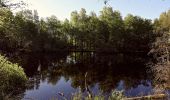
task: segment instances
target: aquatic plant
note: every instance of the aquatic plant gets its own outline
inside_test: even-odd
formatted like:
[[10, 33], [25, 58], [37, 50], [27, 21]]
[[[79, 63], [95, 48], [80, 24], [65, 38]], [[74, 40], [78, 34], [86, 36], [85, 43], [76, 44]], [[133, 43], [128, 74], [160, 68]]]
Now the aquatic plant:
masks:
[[79, 92], [73, 94], [71, 98], [69, 99], [63, 95], [65, 94], [63, 93], [57, 93], [62, 97], [63, 97], [64, 100], [107, 100], [105, 99], [110, 100], [124, 100], [126, 98], [123, 93], [123, 91], [113, 90], [109, 96], [106, 96], [102, 94], [96, 95], [93, 94], [89, 95], [90, 94], [86, 95], [79, 91]]
[[109, 96], [109, 100], [121, 100], [126, 97], [123, 95], [123, 91], [121, 91], [113, 90], [111, 94], [111, 96]]

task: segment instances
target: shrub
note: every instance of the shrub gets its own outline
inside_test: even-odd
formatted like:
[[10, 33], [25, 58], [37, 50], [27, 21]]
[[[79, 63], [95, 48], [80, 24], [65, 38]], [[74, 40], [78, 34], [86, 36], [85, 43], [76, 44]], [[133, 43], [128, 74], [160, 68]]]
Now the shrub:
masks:
[[9, 61], [8, 60], [8, 59], [3, 56], [0, 55], [0, 97], [2, 97], [6, 95], [14, 93], [18, 90], [24, 87], [25, 87], [25, 86], [27, 79], [26, 74], [24, 72], [23, 68], [21, 68], [18, 64], [14, 64]]

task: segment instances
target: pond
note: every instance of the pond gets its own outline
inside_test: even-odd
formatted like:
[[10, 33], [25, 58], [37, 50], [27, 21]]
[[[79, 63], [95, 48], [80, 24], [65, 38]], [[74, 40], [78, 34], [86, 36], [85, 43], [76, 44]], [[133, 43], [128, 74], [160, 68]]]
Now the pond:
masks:
[[91, 92], [96, 95], [101, 94], [108, 96], [112, 90], [120, 90], [124, 91], [124, 95], [128, 97], [138, 96], [152, 94], [153, 90], [151, 73], [148, 73], [148, 67], [146, 66], [150, 58], [141, 54], [103, 54], [103, 55], [92, 52], [71, 52], [66, 54], [65, 53], [55, 54], [23, 54], [15, 58], [15, 62], [17, 62], [22, 65], [26, 73], [29, 78], [29, 84], [25, 91], [22, 94], [22, 100], [27, 100], [31, 99], [36, 100], [50, 100], [54, 98], [63, 99], [58, 93], [63, 93], [68, 99], [74, 94], [80, 91], [85, 95], [87, 94], [86, 87]]

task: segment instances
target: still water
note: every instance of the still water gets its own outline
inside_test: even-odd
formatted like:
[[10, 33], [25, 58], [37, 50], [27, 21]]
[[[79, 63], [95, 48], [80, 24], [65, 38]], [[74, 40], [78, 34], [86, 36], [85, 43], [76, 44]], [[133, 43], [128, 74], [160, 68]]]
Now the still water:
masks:
[[[151, 73], [148, 73], [148, 67], [146, 66], [149, 60], [149, 58], [140, 54], [130, 55], [132, 54], [108, 54], [102, 55], [91, 52], [70, 52], [72, 53], [65, 54], [59, 53], [61, 54], [25, 54], [18, 56], [17, 61], [19, 64], [23, 66], [26, 73], [29, 78], [29, 83], [27, 88], [22, 94], [22, 100], [27, 100], [31, 99], [36, 100], [50, 100], [54, 98], [63, 99], [58, 93], [63, 93], [66, 97], [70, 98], [74, 93], [81, 91], [86, 96], [86, 87], [88, 87], [90, 91], [94, 94], [98, 94], [109, 95], [112, 90], [123, 90], [125, 96], [130, 97], [143, 95], [152, 94], [152, 89], [153, 89], [151, 77]], [[87, 86], [84, 84], [87, 83]]]

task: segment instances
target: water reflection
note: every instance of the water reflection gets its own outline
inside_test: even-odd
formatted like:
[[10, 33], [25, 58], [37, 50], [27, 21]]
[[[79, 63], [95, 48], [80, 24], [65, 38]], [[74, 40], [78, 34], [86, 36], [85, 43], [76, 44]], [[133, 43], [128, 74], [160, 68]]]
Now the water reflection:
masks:
[[[89, 90], [96, 94], [100, 92], [107, 94], [109, 94], [111, 90], [116, 89], [120, 90], [124, 90], [126, 96], [131, 96], [146, 95], [151, 93], [152, 91], [151, 79], [146, 72], [147, 68], [145, 64], [148, 60], [148, 58], [142, 54], [128, 55], [123, 54], [101, 55], [93, 53], [86, 52], [72, 52], [74, 53], [57, 55], [53, 54], [51, 55], [33, 54], [35, 55], [26, 54], [19, 57], [18, 61], [24, 68], [27, 74], [30, 78], [30, 82], [28, 88], [26, 89], [24, 99], [28, 98], [32, 98], [40, 100], [45, 100], [57, 97], [60, 98], [57, 94], [59, 92], [63, 92], [69, 98], [73, 92], [74, 93], [80, 89], [82, 92], [86, 92], [85, 89], [85, 83], [87, 83]], [[87, 77], [84, 75], [87, 74]]]

